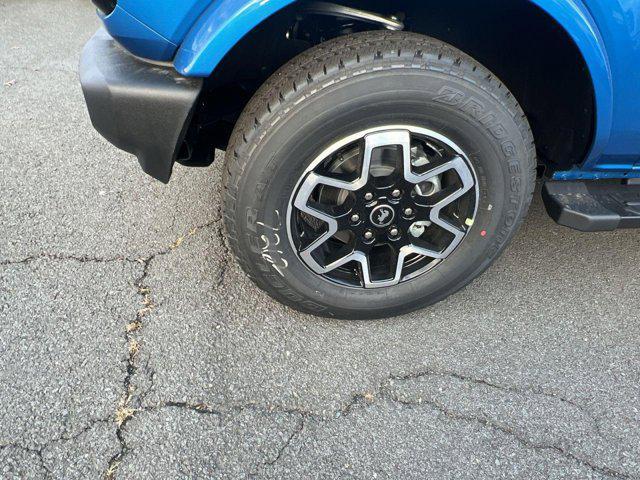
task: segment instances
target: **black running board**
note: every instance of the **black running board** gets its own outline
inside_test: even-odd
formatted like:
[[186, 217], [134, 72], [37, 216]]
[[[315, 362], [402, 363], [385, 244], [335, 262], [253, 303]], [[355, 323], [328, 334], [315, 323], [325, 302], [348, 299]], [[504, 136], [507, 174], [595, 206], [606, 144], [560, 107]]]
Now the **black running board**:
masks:
[[640, 228], [640, 185], [578, 181], [548, 181], [543, 186], [542, 195], [548, 213], [557, 223], [574, 229], [586, 232], [609, 231], [621, 228]]

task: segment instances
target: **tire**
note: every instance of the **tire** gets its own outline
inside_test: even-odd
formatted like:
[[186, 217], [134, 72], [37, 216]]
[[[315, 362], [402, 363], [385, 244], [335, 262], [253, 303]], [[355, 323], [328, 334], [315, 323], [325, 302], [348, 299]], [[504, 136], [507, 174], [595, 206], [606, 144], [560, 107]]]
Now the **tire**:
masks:
[[[535, 148], [529, 124], [517, 101], [495, 76], [472, 58], [443, 42], [413, 33], [378, 31], [340, 37], [304, 52], [275, 73], [258, 91], [243, 112], [232, 135], [226, 155], [224, 217], [230, 245], [242, 268], [259, 287], [277, 300], [297, 310], [320, 316], [348, 319], [370, 319], [394, 316], [434, 304], [464, 287], [487, 268], [504, 249], [520, 225], [532, 199], [535, 182]], [[354, 263], [337, 273], [318, 274], [303, 257], [293, 237], [308, 226], [298, 227], [302, 213], [292, 206], [308, 173], [313, 161], [335, 141], [368, 132], [388, 129], [390, 125], [412, 125], [421, 136], [422, 129], [449, 143], [430, 147], [444, 159], [450, 144], [465, 153], [465, 168], [473, 172], [475, 197], [469, 191], [464, 202], [475, 207], [472, 220], [462, 227], [464, 238], [447, 257], [439, 261], [417, 256], [426, 272], [384, 288], [362, 288], [336, 280], [329, 275], [347, 276], [350, 283], [364, 278], [365, 268]], [[425, 223], [439, 238], [452, 237]], [[463, 175], [458, 172], [448, 176], [458, 185]], [[397, 250], [380, 258], [397, 258]]]

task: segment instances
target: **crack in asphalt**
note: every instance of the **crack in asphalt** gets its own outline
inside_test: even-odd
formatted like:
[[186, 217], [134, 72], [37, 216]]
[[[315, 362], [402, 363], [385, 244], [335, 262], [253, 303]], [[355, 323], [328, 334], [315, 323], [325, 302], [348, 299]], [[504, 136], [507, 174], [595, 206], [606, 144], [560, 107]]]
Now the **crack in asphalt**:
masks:
[[110, 423], [112, 418], [100, 418], [98, 419], [93, 419], [81, 429], [77, 432], [71, 435], [64, 433], [52, 439], [40, 444], [37, 444], [37, 448], [29, 447], [31, 446], [24, 445], [19, 442], [12, 442], [0, 445], [0, 450], [9, 447], [14, 447], [22, 449], [26, 451], [32, 451], [45, 450], [53, 444], [63, 441], [70, 441], [76, 439], [89, 431], [98, 424], [103, 423]]
[[[129, 450], [123, 435], [126, 426], [132, 419], [140, 414], [155, 412], [165, 409], [184, 409], [200, 415], [212, 415], [218, 417], [239, 415], [246, 411], [259, 412], [266, 415], [279, 414], [289, 414], [299, 416], [299, 420], [278, 450], [274, 458], [267, 460], [261, 464], [261, 469], [277, 464], [285, 452], [302, 432], [305, 426], [305, 421], [309, 418], [316, 418], [316, 416], [308, 411], [294, 408], [276, 408], [266, 407], [251, 403], [233, 406], [231, 408], [217, 409], [203, 403], [195, 403], [172, 401], [165, 401], [135, 409], [134, 413], [123, 422], [120, 428], [122, 450], [113, 459], [105, 475], [106, 480], [114, 479], [117, 467], [124, 459]], [[259, 472], [252, 472], [249, 476], [255, 476]]]
[[6, 444], [0, 445], [0, 451], [9, 448], [13, 448], [36, 455], [41, 466], [45, 473], [45, 478], [53, 478], [53, 472], [47, 464], [44, 457], [46, 450], [50, 448], [55, 444], [64, 441], [72, 441], [84, 435], [98, 424], [103, 423], [109, 423], [112, 421], [109, 417], [104, 419], [96, 419], [91, 421], [80, 430], [73, 435], [63, 434], [38, 446], [37, 448], [26, 446], [18, 442], [14, 442]]
[[[136, 286], [138, 295], [141, 295], [144, 307], [138, 310], [134, 320], [125, 327], [125, 338], [129, 351], [126, 368], [126, 373], [123, 383], [124, 391], [115, 415], [118, 426], [116, 433], [120, 446], [120, 451], [109, 460], [105, 478], [113, 478], [118, 465], [126, 454], [127, 450], [126, 441], [123, 434], [123, 429], [135, 412], [130, 405], [134, 392], [132, 378], [138, 369], [137, 360], [140, 346], [136, 334], [143, 326], [143, 318], [153, 309], [154, 305], [150, 295], [150, 288], [145, 283], [151, 263], [159, 256], [166, 255], [179, 248], [185, 239], [194, 235], [198, 232], [214, 225], [222, 220], [222, 216], [220, 215], [211, 221], [193, 228], [186, 234], [177, 238], [169, 247], [153, 253], [146, 258], [129, 258], [124, 256], [108, 257], [97, 257], [86, 255], [74, 255], [44, 252], [28, 256], [21, 259], [0, 261], [0, 266], [22, 265], [43, 259], [57, 261], [70, 261], [82, 263], [106, 263], [123, 262], [143, 264], [143, 274], [134, 282]], [[44, 469], [48, 471], [41, 453], [45, 447], [32, 451], [38, 454]], [[81, 434], [88, 430], [90, 426], [81, 431]], [[223, 276], [218, 284], [221, 285], [224, 280]], [[228, 264], [228, 259], [225, 255], [225, 265]], [[224, 248], [228, 252], [227, 248], [223, 241]]]
[[0, 451], [8, 448], [12, 448], [36, 455], [38, 462], [45, 473], [44, 477], [47, 479], [53, 477], [53, 473], [46, 464], [43, 453], [45, 446], [37, 449], [28, 447], [15, 443], [11, 443], [0, 446]]
[[34, 254], [20, 259], [10, 260], [12, 259], [0, 261], [0, 266], [6, 266], [23, 264], [27, 264], [38, 260], [45, 259], [59, 261], [73, 261], [81, 263], [103, 263], [126, 262], [134, 263], [135, 262], [139, 262], [139, 260], [120, 256], [114, 257], [94, 257], [86, 255], [73, 255], [43, 252], [43, 253]]
[[[0, 266], [7, 266], [23, 264], [27, 264], [42, 259], [58, 261], [72, 261], [80, 263], [109, 263], [124, 262], [142, 264], [149, 263], [159, 256], [166, 255], [179, 248], [183, 241], [200, 231], [215, 225], [221, 221], [223, 217], [217, 217], [210, 222], [191, 228], [188, 233], [177, 238], [172, 244], [165, 248], [152, 253], [147, 257], [130, 257], [124, 256], [102, 257], [93, 256], [85, 254], [70, 254], [43, 252], [37, 253], [18, 259], [10, 259], [0, 260]], [[230, 254], [226, 243], [222, 242], [222, 247], [226, 254], [225, 260]], [[224, 239], [224, 234], [221, 227], [218, 235]]]
[[180, 408], [189, 410], [199, 414], [216, 415], [237, 415], [247, 410], [256, 411], [266, 415], [277, 414], [295, 414], [301, 418], [291, 431], [273, 459], [263, 462], [258, 471], [252, 472], [250, 476], [257, 476], [262, 469], [276, 466], [281, 460], [287, 450], [293, 446], [304, 430], [306, 420], [313, 420], [322, 424], [347, 417], [359, 407], [366, 409], [371, 407], [381, 400], [391, 402], [409, 408], [429, 407], [455, 421], [472, 422], [511, 437], [524, 447], [539, 451], [547, 451], [579, 464], [601, 475], [616, 478], [634, 478], [630, 475], [609, 467], [600, 465], [587, 458], [582, 457], [557, 444], [537, 443], [521, 435], [508, 425], [493, 421], [481, 415], [465, 415], [432, 400], [422, 401], [410, 401], [401, 399], [387, 391], [389, 382], [398, 381], [407, 381], [435, 375], [453, 378], [475, 384], [479, 384], [511, 393], [541, 395], [563, 401], [584, 411], [583, 407], [564, 397], [546, 392], [542, 393], [534, 389], [525, 389], [494, 384], [486, 380], [470, 377], [454, 372], [440, 372], [434, 371], [422, 371], [401, 376], [391, 374], [383, 380], [376, 391], [355, 394], [339, 409], [329, 414], [317, 414], [308, 410], [297, 408], [287, 408], [279, 406], [264, 406], [254, 403], [214, 407], [204, 404], [196, 404], [185, 402], [165, 401], [138, 409], [135, 414], [156, 411], [166, 408]]
[[500, 385], [481, 378], [473, 377], [453, 372], [433, 370], [424, 370], [400, 376], [395, 376], [389, 377], [389, 380], [401, 381], [414, 380], [430, 376], [448, 376], [464, 382], [485, 386], [494, 389], [523, 396], [533, 395], [537, 395], [559, 401], [575, 408], [591, 419], [594, 429], [600, 438], [606, 438], [606, 436], [602, 431], [600, 423], [601, 419], [582, 405], [572, 400], [557, 393], [548, 391], [541, 388], [525, 388]]
[[[518, 395], [539, 395], [565, 403], [581, 411], [593, 420], [598, 435], [604, 439], [597, 418], [582, 405], [557, 393], [538, 388], [522, 388], [497, 384], [485, 379], [463, 375], [459, 373], [434, 370], [422, 370], [403, 375], [390, 375], [383, 380], [376, 391], [356, 394], [340, 409], [332, 413], [330, 417], [299, 408], [266, 407], [253, 403], [216, 408], [203, 404], [194, 404], [186, 402], [167, 401], [138, 408], [132, 408], [132, 402], [135, 398], [140, 402], [154, 386], [154, 373], [147, 363], [146, 367], [139, 365], [140, 342], [139, 337], [144, 324], [144, 319], [155, 307], [150, 288], [146, 283], [151, 265], [156, 258], [169, 254], [180, 247], [185, 240], [200, 231], [218, 224], [215, 231], [223, 251], [220, 272], [216, 285], [219, 289], [224, 283], [230, 264], [231, 253], [227, 244], [221, 212], [215, 220], [196, 227], [177, 239], [168, 247], [158, 251], [145, 258], [111, 257], [97, 257], [86, 255], [70, 255], [43, 252], [20, 259], [0, 261], [0, 266], [24, 264], [43, 259], [84, 263], [100, 263], [123, 262], [137, 263], [143, 266], [141, 275], [134, 282], [143, 304], [125, 330], [125, 339], [129, 352], [126, 362], [126, 372], [123, 382], [123, 392], [116, 414], [116, 433], [121, 450], [109, 460], [105, 478], [110, 480], [115, 478], [118, 467], [129, 452], [124, 433], [129, 421], [140, 413], [149, 412], [165, 408], [183, 408], [199, 414], [213, 415], [238, 414], [248, 409], [268, 414], [285, 413], [299, 415], [299, 420], [273, 458], [264, 462], [259, 469], [276, 466], [304, 431], [305, 422], [312, 419], [321, 423], [348, 416], [357, 406], [370, 407], [376, 403], [375, 399], [390, 401], [409, 408], [415, 408], [426, 405], [455, 421], [473, 422], [514, 438], [521, 445], [535, 450], [552, 452], [586, 467], [599, 474], [615, 478], [632, 478], [628, 474], [608, 467], [599, 465], [588, 459], [579, 456], [560, 445], [536, 443], [518, 433], [508, 425], [493, 421], [481, 415], [465, 415], [433, 400], [415, 402], [398, 398], [387, 391], [389, 383], [416, 380], [430, 376], [441, 376]], [[44, 459], [44, 451], [54, 442], [76, 438], [90, 430], [97, 422], [111, 422], [113, 419], [101, 419], [93, 422], [72, 436], [62, 436], [37, 448], [28, 447], [15, 443], [0, 445], [0, 450], [11, 447], [20, 449], [37, 455], [48, 477], [53, 476]], [[146, 368], [150, 373], [149, 377], [151, 385], [145, 392], [136, 393], [132, 378], [141, 368]]]
[[449, 420], [472, 422], [514, 438], [520, 445], [534, 450], [551, 452], [583, 466], [601, 475], [616, 478], [635, 478], [630, 475], [610, 467], [599, 465], [591, 460], [578, 455], [560, 445], [554, 444], [537, 443], [521, 435], [508, 425], [493, 421], [481, 415], [465, 415], [432, 400], [422, 401], [410, 401], [401, 399], [389, 393], [387, 385], [394, 381], [408, 381], [435, 375], [452, 378], [466, 382], [481, 385], [511, 393], [526, 395], [534, 394], [552, 398], [576, 407], [582, 411], [587, 412], [582, 406], [571, 400], [559, 395], [530, 388], [526, 389], [495, 384], [489, 381], [456, 373], [456, 372], [429, 371], [421, 371], [402, 376], [390, 375], [383, 380], [376, 391], [356, 394], [341, 408], [328, 415], [319, 415], [307, 410], [295, 408], [285, 408], [274, 406], [266, 407], [253, 403], [215, 408], [202, 404], [191, 404], [184, 402], [163, 402], [141, 409], [141, 411], [153, 411], [167, 407], [188, 409], [200, 413], [219, 415], [230, 414], [238, 414], [245, 410], [249, 409], [268, 414], [278, 414], [287, 413], [300, 415], [300, 420], [272, 460], [263, 463], [262, 468], [275, 466], [282, 458], [287, 449], [291, 447], [303, 431], [306, 420], [312, 419], [320, 423], [347, 417], [358, 407], [369, 408], [376, 404], [376, 399], [389, 401], [408, 408], [415, 408], [427, 406], [446, 416]]
[[[544, 450], [553, 451], [569, 459], [577, 462], [599, 474], [616, 478], [633, 478], [629, 475], [609, 467], [597, 465], [589, 459], [583, 458], [571, 452], [561, 445], [551, 444], [538, 444], [520, 435], [507, 425], [494, 422], [482, 416], [468, 415], [457, 413], [436, 401], [430, 400], [415, 402], [404, 400], [389, 395], [389, 399], [406, 406], [412, 406], [429, 405], [451, 419], [476, 422], [484, 426], [511, 436], [524, 446], [537, 450]], [[405, 375], [388, 377], [387, 382], [416, 380], [422, 378], [432, 376], [450, 377], [468, 383], [485, 386], [494, 389], [523, 396], [536, 395], [547, 397], [568, 404], [582, 412], [590, 418], [598, 435], [604, 438], [597, 418], [587, 409], [578, 403], [558, 394], [535, 388], [521, 388], [496, 384], [487, 380], [460, 374], [455, 372], [432, 370], [424, 370]], [[385, 387], [381, 386], [380, 392], [385, 392]]]
[[[115, 416], [117, 427], [116, 433], [121, 449], [109, 461], [104, 477], [109, 480], [114, 478], [119, 465], [129, 451], [124, 434], [124, 430], [127, 424], [133, 417], [138, 410], [132, 407], [132, 402], [136, 394], [133, 379], [140, 367], [138, 361], [141, 346], [139, 336], [144, 325], [144, 319], [156, 306], [152, 298], [151, 289], [146, 282], [151, 264], [158, 257], [170, 254], [181, 246], [185, 240], [195, 235], [200, 231], [212, 226], [221, 221], [221, 216], [207, 223], [194, 227], [185, 234], [179, 237], [166, 248], [156, 252], [147, 257], [135, 261], [143, 265], [143, 270], [141, 276], [135, 280], [134, 284], [137, 289], [137, 293], [141, 298], [142, 308], [138, 309], [133, 320], [126, 325], [124, 335], [128, 350], [128, 356], [126, 362], [126, 374], [123, 381], [123, 393], [117, 408]], [[146, 391], [141, 395], [146, 395]]]
[[419, 402], [413, 402], [394, 398], [392, 400], [404, 406], [411, 407], [416, 407], [426, 405], [430, 406], [443, 414], [448, 418], [453, 420], [478, 423], [483, 426], [507, 435], [513, 438], [525, 447], [535, 450], [544, 450], [554, 452], [570, 460], [572, 460], [586, 467], [599, 474], [615, 478], [633, 478], [629, 475], [605, 466], [600, 466], [588, 459], [583, 458], [576, 455], [561, 446], [553, 444], [541, 444], [533, 442], [517, 433], [507, 425], [494, 422], [481, 416], [466, 415], [455, 412], [438, 402], [430, 400]]
[[280, 460], [285, 451], [286, 451], [297, 437], [303, 432], [305, 425], [306, 415], [301, 415], [298, 423], [296, 427], [290, 434], [283, 445], [279, 449], [277, 455], [271, 460], [265, 463], [265, 466], [273, 466], [277, 464]]
[[145, 281], [149, 271], [149, 267], [156, 255], [143, 260], [143, 270], [141, 275], [135, 282], [137, 289], [137, 294], [142, 297], [142, 304], [145, 306], [137, 311], [133, 321], [129, 323], [125, 329], [125, 340], [128, 346], [129, 355], [127, 359], [126, 372], [123, 382], [123, 393], [116, 411], [115, 417], [117, 425], [116, 435], [120, 444], [120, 450], [109, 460], [107, 469], [105, 473], [105, 478], [109, 479], [113, 478], [118, 466], [128, 450], [125, 437], [124, 438], [123, 429], [128, 421], [133, 417], [134, 411], [131, 407], [131, 401], [134, 391], [134, 387], [132, 384], [132, 379], [137, 370], [137, 364], [136, 360], [139, 353], [139, 344], [135, 333], [142, 328], [143, 323], [143, 319], [154, 307], [150, 293], [150, 289], [146, 286]]
[[497, 384], [484, 379], [468, 376], [453, 372], [433, 370], [424, 370], [400, 376], [390, 376], [388, 380], [404, 381], [409, 380], [416, 380], [424, 377], [437, 376], [448, 376], [462, 381], [479, 385], [483, 385], [491, 388], [526, 396], [531, 394], [538, 395], [554, 399], [570, 405], [574, 407], [593, 418], [593, 415], [581, 405], [572, 400], [555, 393], [549, 392], [543, 389], [529, 388], [522, 388]]

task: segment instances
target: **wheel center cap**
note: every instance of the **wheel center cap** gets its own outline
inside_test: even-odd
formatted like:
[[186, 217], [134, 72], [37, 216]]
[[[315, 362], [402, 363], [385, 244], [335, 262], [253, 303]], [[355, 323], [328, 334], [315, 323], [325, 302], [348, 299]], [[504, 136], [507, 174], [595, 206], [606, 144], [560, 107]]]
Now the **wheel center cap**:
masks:
[[395, 217], [395, 212], [393, 208], [387, 205], [380, 205], [373, 209], [370, 215], [370, 220], [373, 225], [380, 228], [386, 227], [392, 223]]

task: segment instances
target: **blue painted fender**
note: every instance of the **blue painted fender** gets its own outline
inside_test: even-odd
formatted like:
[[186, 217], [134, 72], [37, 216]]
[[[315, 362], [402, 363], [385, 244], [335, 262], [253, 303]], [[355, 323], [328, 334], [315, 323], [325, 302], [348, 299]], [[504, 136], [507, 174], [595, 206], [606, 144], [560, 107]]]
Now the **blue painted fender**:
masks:
[[[267, 18], [297, 0], [218, 0], [209, 6], [202, 14], [187, 34], [174, 60], [175, 68], [185, 76], [205, 77], [210, 75], [223, 58], [242, 37]], [[579, 48], [590, 71], [596, 98], [596, 113], [597, 121], [594, 141], [586, 163], [596, 159], [601, 155], [607, 145], [611, 130], [613, 115], [613, 97], [612, 76], [609, 61], [602, 37], [593, 18], [581, 0], [529, 0], [545, 11], [563, 27]]]

